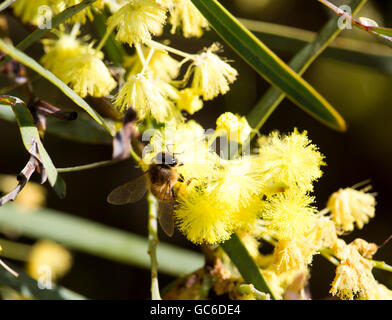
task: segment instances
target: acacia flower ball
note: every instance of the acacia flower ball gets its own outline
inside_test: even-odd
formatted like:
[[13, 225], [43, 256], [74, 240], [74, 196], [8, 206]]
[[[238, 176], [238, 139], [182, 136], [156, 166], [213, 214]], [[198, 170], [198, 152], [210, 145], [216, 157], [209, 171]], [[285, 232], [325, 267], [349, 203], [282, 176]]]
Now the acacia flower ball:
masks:
[[107, 21], [109, 30], [117, 29], [116, 40], [127, 43], [132, 46], [134, 44], [141, 43], [145, 43], [151, 40], [151, 34], [158, 35], [162, 33], [163, 25], [166, 19], [166, 8], [152, 0], [130, 0], [130, 1], [113, 14]]
[[284, 192], [278, 193], [272, 196], [268, 197], [264, 205], [262, 213], [262, 217], [266, 224], [267, 228], [276, 232], [280, 239], [293, 239], [302, 237], [314, 227], [316, 222], [315, 208], [311, 205], [315, 199], [297, 188], [291, 187]]
[[342, 189], [332, 194], [328, 201], [327, 208], [330, 210], [332, 219], [335, 223], [337, 227], [342, 229], [342, 231], [350, 231], [354, 230], [354, 223], [360, 229], [372, 218], [375, 216], [375, 209], [376, 201], [374, 195], [361, 191], [350, 188]]
[[232, 141], [236, 141], [242, 144], [246, 142], [249, 138], [252, 129], [249, 125], [245, 117], [242, 117], [238, 115], [235, 115], [230, 112], [226, 112], [218, 117], [216, 124], [216, 129], [218, 132], [223, 131], [228, 137]]
[[203, 101], [201, 100], [199, 95], [191, 88], [185, 88], [187, 89], [179, 90], [179, 97], [177, 101], [177, 105], [180, 110], [185, 110], [188, 114], [192, 115], [203, 108]]
[[97, 54], [86, 53], [74, 56], [67, 64], [67, 69], [61, 77], [63, 81], [71, 86], [74, 91], [82, 97], [86, 97], [88, 95], [95, 97], [101, 97], [110, 93], [117, 85], [116, 81], [114, 80], [106, 66]]
[[48, 266], [52, 273], [52, 277], [55, 279], [62, 277], [70, 268], [72, 263], [72, 257], [70, 253], [62, 246], [58, 244], [51, 241], [44, 240], [36, 243], [33, 247], [29, 254], [27, 265], [27, 271], [33, 278], [38, 279], [42, 276], [42, 267]]
[[114, 103], [119, 111], [124, 112], [131, 106], [137, 113], [139, 119], [142, 120], [150, 114], [153, 118], [162, 123], [176, 117], [181, 119], [181, 115], [175, 106], [174, 101], [178, 98], [177, 91], [167, 83], [153, 78], [148, 74], [139, 73], [135, 75], [131, 74], [126, 82], [120, 90], [116, 98]]
[[190, 0], [173, 0], [173, 3], [169, 10], [170, 12], [170, 16], [169, 21], [172, 26], [171, 33], [175, 33], [177, 28], [181, 27], [183, 32], [184, 37], [188, 38], [191, 37], [200, 37], [203, 33], [203, 29], [208, 29], [209, 27], [208, 22]]
[[314, 181], [321, 177], [322, 173], [320, 166], [324, 165], [323, 156], [315, 145], [311, 144], [306, 131], [299, 133], [296, 128], [293, 133], [281, 137], [278, 132], [273, 132], [267, 137], [261, 137], [259, 140], [259, 158], [260, 170], [267, 172], [270, 178], [273, 183], [284, 183], [290, 187], [295, 186], [305, 191], [312, 191]]
[[238, 74], [236, 70], [214, 53], [219, 49], [218, 45], [214, 44], [204, 52], [194, 57], [194, 61], [190, 66], [185, 79], [187, 81], [191, 74], [193, 73], [193, 78], [191, 87], [200, 95], [202, 96], [204, 100], [210, 100], [221, 94], [226, 94], [229, 90], [229, 84], [233, 83], [236, 79]]

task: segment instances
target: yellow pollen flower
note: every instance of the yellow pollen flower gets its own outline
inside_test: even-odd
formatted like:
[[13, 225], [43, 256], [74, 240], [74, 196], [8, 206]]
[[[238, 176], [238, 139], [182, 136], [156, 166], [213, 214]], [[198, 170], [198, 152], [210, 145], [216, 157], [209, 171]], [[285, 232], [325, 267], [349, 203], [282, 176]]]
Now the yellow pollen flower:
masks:
[[271, 230], [275, 231], [281, 239], [292, 239], [302, 237], [314, 227], [316, 221], [315, 208], [310, 205], [314, 202], [314, 198], [304, 193], [299, 188], [292, 187], [282, 193], [278, 193], [268, 198], [264, 205], [262, 213], [262, 217], [267, 227]]
[[[39, 23], [44, 22], [43, 15], [47, 15], [48, 18], [53, 17], [65, 9], [65, 5], [64, 0], [33, 0], [35, 1], [27, 0], [18, 0], [12, 5], [14, 12], [16, 16], [20, 17], [23, 23], [29, 23], [34, 25], [38, 25]], [[47, 12], [46, 7], [47, 7], [51, 10]]]
[[[312, 255], [309, 262], [309, 257], [305, 256], [301, 247], [301, 243], [299, 241], [289, 240], [279, 240], [275, 247], [273, 256], [274, 260], [273, 265], [275, 270], [279, 273], [285, 272], [293, 270], [304, 270], [311, 261]], [[302, 244], [305, 245], [305, 243]]]
[[367, 294], [360, 297], [359, 300], [392, 300], [392, 291], [382, 284], [381, 284], [376, 281], [374, 288], [369, 292], [367, 292]]
[[247, 208], [254, 198], [261, 193], [263, 186], [263, 180], [261, 175], [255, 168], [253, 161], [253, 157], [249, 156], [233, 160], [225, 160], [221, 159], [220, 164], [220, 170], [215, 173], [212, 183], [211, 181], [206, 188], [206, 192], [210, 193], [214, 200], [215, 201], [229, 210], [237, 211], [243, 208]]
[[377, 283], [373, 276], [372, 271], [374, 264], [373, 262], [362, 257], [355, 245], [351, 244], [349, 245], [343, 245], [337, 253], [337, 256], [341, 261], [336, 270], [336, 276], [332, 283], [330, 294], [336, 295], [342, 299], [347, 299], [351, 300], [358, 296], [368, 296], [374, 289]]
[[337, 227], [342, 229], [342, 231], [350, 231], [354, 230], [354, 225], [355, 223], [360, 230], [369, 220], [369, 218], [373, 218], [375, 215], [375, 209], [376, 201], [374, 195], [361, 191], [350, 188], [342, 189], [332, 194], [328, 201], [327, 208], [330, 210], [332, 219], [335, 223]]
[[174, 102], [178, 97], [176, 90], [168, 84], [160, 80], [151, 78], [151, 76], [140, 73], [135, 75], [131, 74], [126, 82], [120, 90], [116, 98], [114, 103], [119, 111], [124, 112], [130, 107], [131, 107], [137, 112], [139, 119], [143, 119], [150, 114], [153, 118], [162, 123], [176, 117], [181, 119], [181, 114], [176, 108]]
[[63, 276], [70, 269], [72, 262], [72, 257], [70, 253], [62, 246], [56, 243], [50, 241], [44, 240], [45, 241], [40, 241], [35, 244], [29, 255], [27, 265], [27, 271], [33, 278], [37, 279], [45, 275], [43, 274], [49, 272], [48, 276], [51, 276], [51, 280], [55, 280]]
[[177, 101], [177, 105], [180, 110], [185, 110], [188, 114], [192, 115], [196, 112], [202, 109], [203, 105], [203, 101], [201, 100], [199, 95], [191, 88], [185, 88], [187, 89], [180, 90], [179, 93], [179, 97]]
[[87, 53], [83, 54], [79, 54], [67, 61], [67, 69], [63, 74], [59, 76], [63, 81], [71, 86], [74, 91], [82, 97], [86, 97], [88, 95], [95, 97], [101, 97], [110, 93], [115, 88], [117, 84], [111, 75], [108, 69], [100, 57], [102, 55], [96, 54]]
[[248, 140], [252, 130], [247, 121], [245, 117], [242, 117], [238, 115], [235, 115], [230, 112], [226, 112], [219, 116], [216, 122], [216, 129], [218, 133], [221, 131], [225, 132], [225, 133], [231, 141], [236, 141], [242, 144]]
[[182, 27], [183, 34], [185, 38], [194, 37], [200, 37], [203, 33], [203, 29], [209, 29], [208, 21], [204, 17], [199, 11], [193, 4], [190, 0], [173, 0], [173, 4], [170, 10], [170, 15], [169, 22], [172, 26], [171, 33], [175, 33], [177, 28]]
[[155, 1], [151, 0], [130, 0], [130, 1], [113, 14], [107, 21], [109, 30], [117, 28], [116, 40], [128, 43], [132, 46], [134, 44], [148, 42], [151, 38], [151, 34], [158, 35], [162, 33], [163, 25], [166, 19], [166, 8], [165, 8]]
[[70, 34], [60, 34], [58, 40], [49, 39], [43, 40], [45, 53], [41, 60], [43, 65], [65, 83], [71, 86], [74, 91], [82, 97], [89, 95], [96, 97], [107, 95], [116, 87], [116, 82], [111, 75], [110, 72], [102, 60], [103, 58], [103, 53], [82, 42], [81, 40], [76, 39], [76, 29]]
[[297, 186], [305, 191], [309, 191], [313, 190], [313, 182], [322, 176], [322, 172], [319, 167], [324, 164], [323, 157], [319, 152], [316, 146], [312, 144], [307, 135], [306, 131], [300, 134], [296, 128], [293, 133], [281, 137], [278, 132], [273, 132], [270, 136], [259, 139], [259, 157], [261, 170], [267, 171], [271, 178], [274, 182], [282, 182], [290, 186]]
[[185, 77], [185, 81], [187, 81], [193, 73], [193, 78], [191, 87], [200, 95], [202, 96], [204, 100], [210, 100], [221, 94], [226, 94], [229, 90], [229, 84], [233, 83], [236, 79], [238, 74], [236, 70], [214, 53], [219, 49], [218, 45], [214, 44], [204, 52], [194, 57], [194, 62], [191, 64]]
[[233, 231], [234, 223], [229, 211], [219, 207], [208, 195], [202, 194], [199, 191], [195, 190], [190, 192], [187, 196], [179, 201], [179, 204], [175, 211], [175, 215], [178, 227], [186, 236], [191, 241], [197, 244], [207, 243], [208, 244], [215, 244], [229, 239]]

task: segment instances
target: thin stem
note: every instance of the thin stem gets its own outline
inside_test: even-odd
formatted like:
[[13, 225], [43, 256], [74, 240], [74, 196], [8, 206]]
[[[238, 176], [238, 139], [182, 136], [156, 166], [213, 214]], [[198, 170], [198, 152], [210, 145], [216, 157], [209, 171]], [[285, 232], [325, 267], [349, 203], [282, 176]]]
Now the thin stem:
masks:
[[378, 269], [384, 270], [390, 272], [392, 272], [392, 266], [391, 266], [387, 264], [383, 261], [378, 261], [372, 260], [375, 264], [375, 266], [374, 267]]
[[336, 13], [338, 15], [343, 17], [353, 25], [358, 28], [362, 29], [371, 34], [377, 37], [382, 40], [383, 40], [383, 43], [390, 47], [392, 47], [392, 37], [386, 36], [375, 31], [373, 26], [369, 26], [364, 24], [352, 17], [352, 16], [333, 4], [326, 0], [317, 0]]
[[143, 66], [143, 68], [141, 72], [143, 74], [146, 70], [151, 59], [155, 50], [153, 49], [155, 48], [151, 48]]
[[149, 210], [148, 237], [148, 252], [150, 256], [151, 268], [151, 294], [152, 300], [161, 300], [159, 288], [158, 275], [157, 247], [159, 241], [158, 236], [158, 226], [157, 219], [158, 203], [155, 197], [149, 192], [148, 199]]
[[126, 159], [121, 159], [119, 160], [107, 160], [93, 163], [85, 165], [71, 167], [63, 168], [57, 168], [57, 171], [60, 173], [65, 173], [81, 171], [91, 169], [102, 167], [114, 164]]
[[144, 54], [140, 45], [141, 44], [137, 44], [135, 45], [136, 51], [141, 62], [144, 67], [146, 62], [144, 55]]
[[101, 50], [102, 48], [105, 44], [110, 35], [113, 31], [114, 30], [114, 26], [111, 26], [113, 27], [107, 29], [104, 35], [101, 39], [99, 43], [96, 48], [97, 50]]
[[0, 265], [14, 276], [17, 277], [20, 275], [12, 269], [0, 259]]
[[189, 54], [171, 47], [155, 41], [154, 40], [150, 40], [149, 43], [150, 47], [152, 47], [159, 50], [166, 51], [170, 52], [176, 55], [181, 56], [188, 59], [193, 59], [191, 58], [195, 55]]

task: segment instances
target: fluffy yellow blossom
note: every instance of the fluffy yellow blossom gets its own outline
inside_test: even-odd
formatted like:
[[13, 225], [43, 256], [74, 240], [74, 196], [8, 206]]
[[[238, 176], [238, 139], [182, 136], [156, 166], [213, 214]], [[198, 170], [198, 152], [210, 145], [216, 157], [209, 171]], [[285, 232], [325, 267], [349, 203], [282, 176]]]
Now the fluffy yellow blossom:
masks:
[[350, 244], [357, 248], [358, 252], [364, 257], [370, 259], [373, 257], [373, 256], [377, 251], [379, 247], [374, 243], [369, 243], [363, 239], [357, 238]]
[[[22, 22], [37, 25], [41, 23], [47, 23], [44, 18], [44, 15], [48, 19], [52, 18], [67, 8], [71, 6], [76, 5], [82, 2], [82, 0], [33, 0], [35, 1], [27, 0], [17, 0], [13, 5], [15, 15], [21, 18]], [[67, 22], [76, 23], [85, 23], [88, 19], [92, 20], [93, 16], [92, 11], [96, 9], [102, 9], [104, 4], [104, 0], [98, 0], [72, 17], [71, 19], [67, 20]]]
[[101, 59], [102, 59], [102, 55], [98, 53], [96, 54], [86, 53], [76, 55], [67, 62], [67, 69], [63, 74], [58, 76], [67, 84], [70, 85], [73, 90], [82, 97], [86, 97], [88, 95], [95, 97], [101, 97], [110, 93], [115, 88], [117, 84], [111, 75], [108, 69]]
[[103, 62], [103, 53], [75, 38], [78, 30], [74, 29], [71, 34], [59, 34], [59, 40], [44, 40], [45, 55], [41, 59], [42, 64], [66, 84], [70, 85], [73, 90], [82, 97], [86, 97], [88, 95], [96, 97], [101, 97], [110, 93], [116, 86], [116, 82], [111, 75], [109, 70]]
[[308, 264], [312, 263], [312, 258], [315, 252], [313, 245], [303, 239], [298, 240], [279, 240], [275, 247], [273, 255], [273, 264], [274, 270], [280, 273], [296, 270], [297, 271], [306, 270]]
[[[170, 56], [167, 52], [159, 50], [154, 50], [152, 55], [146, 68], [153, 78], [158, 78], [165, 81], [169, 81], [177, 77], [180, 69], [180, 62]], [[130, 74], [136, 74], [141, 72], [143, 68], [143, 65], [138, 54], [135, 54], [131, 56], [125, 56], [123, 66], [128, 69]], [[144, 57], [148, 55], [150, 49], [144, 47], [142, 51], [143, 51]]]
[[210, 100], [214, 98], [218, 95], [227, 93], [229, 90], [229, 84], [233, 83], [236, 79], [238, 74], [236, 70], [214, 53], [219, 49], [218, 45], [214, 44], [204, 52], [198, 55], [193, 58], [193, 63], [191, 64], [185, 77], [185, 81], [187, 81], [193, 73], [193, 78], [191, 87], [200, 95], [202, 96], [204, 100]]
[[354, 230], [354, 225], [355, 223], [360, 230], [369, 220], [369, 218], [373, 218], [375, 215], [375, 207], [376, 203], [374, 195], [361, 191], [350, 188], [344, 188], [332, 194], [328, 201], [327, 208], [330, 210], [332, 219], [335, 223], [337, 227], [342, 229], [342, 231], [350, 231]]
[[116, 98], [114, 103], [118, 110], [124, 112], [131, 106], [137, 113], [139, 119], [143, 119], [147, 116], [150, 115], [159, 122], [164, 122], [176, 117], [181, 117], [181, 115], [173, 102], [178, 98], [177, 91], [167, 83], [158, 79], [154, 79], [148, 74], [140, 73], [135, 75], [131, 74], [126, 82], [120, 90]]
[[333, 221], [328, 217], [317, 215], [314, 226], [306, 235], [306, 240], [313, 244], [317, 249], [325, 248], [329, 248], [334, 247], [338, 239], [338, 235], [337, 234], [335, 225]]
[[262, 217], [266, 224], [267, 228], [276, 232], [280, 239], [292, 239], [302, 237], [315, 226], [316, 216], [315, 214], [316, 210], [312, 205], [314, 198], [304, 193], [299, 188], [292, 187], [282, 193], [278, 193], [268, 198], [264, 205], [262, 212]]
[[301, 190], [310, 191], [314, 188], [312, 182], [321, 177], [322, 173], [319, 166], [324, 165], [323, 157], [319, 152], [316, 146], [312, 144], [307, 136], [307, 132], [299, 133], [296, 128], [293, 133], [281, 137], [278, 132], [271, 133], [270, 136], [259, 139], [259, 157], [261, 169], [267, 173], [272, 181], [277, 182], [282, 182], [290, 186], [298, 186]]
[[180, 90], [179, 93], [179, 97], [177, 101], [177, 105], [180, 110], [185, 110], [188, 114], [192, 115], [196, 112], [202, 109], [203, 105], [203, 101], [201, 100], [199, 95], [191, 88], [185, 88], [187, 89]]
[[211, 182], [207, 186], [205, 190], [213, 195], [214, 201], [227, 208], [228, 209], [236, 211], [242, 208], [248, 208], [251, 201], [262, 192], [263, 186], [263, 178], [257, 170], [257, 168], [254, 164], [252, 156], [246, 156], [241, 158], [232, 160], [225, 160], [221, 159], [219, 170], [217, 170]]
[[117, 27], [116, 39], [122, 42], [125, 42], [132, 46], [134, 44], [148, 42], [151, 38], [151, 34], [158, 35], [162, 33], [163, 25], [166, 19], [166, 9], [156, 1], [152, 0], [130, 0], [130, 1], [113, 14], [107, 21], [109, 31]]
[[[63, 0], [33, 0], [35, 1], [27, 0], [18, 0], [12, 5], [14, 12], [16, 16], [20, 17], [23, 23], [29, 23], [34, 25], [38, 25], [39, 23], [43, 22], [43, 14], [47, 15], [48, 18], [53, 17], [59, 13], [65, 8], [65, 4]], [[43, 10], [47, 8], [45, 8], [44, 6], [48, 7], [51, 11]]]
[[[39, 184], [34, 182], [29, 181], [15, 199], [14, 203], [22, 209], [26, 211], [34, 210], [40, 208], [44, 206], [46, 202], [46, 189]], [[17, 182], [16, 177], [8, 175], [0, 175], [0, 191], [6, 193], [10, 192], [16, 186]]]
[[247, 121], [245, 117], [242, 117], [238, 115], [235, 115], [230, 112], [226, 112], [219, 116], [216, 122], [216, 129], [218, 133], [222, 131], [228, 136], [231, 141], [236, 141], [241, 144], [245, 143], [249, 138], [249, 136], [252, 130]]
[[173, 0], [173, 4], [170, 10], [170, 16], [169, 21], [172, 26], [171, 33], [175, 33], [177, 28], [181, 27], [183, 32], [184, 37], [200, 37], [203, 33], [203, 29], [209, 29], [208, 22], [195, 6], [193, 4], [191, 0]]
[[199, 191], [195, 190], [187, 194], [187, 196], [180, 200], [178, 207], [175, 211], [178, 227], [186, 236], [189, 240], [197, 244], [205, 243], [212, 244], [218, 243], [229, 239], [233, 231], [234, 226], [232, 217], [229, 211], [216, 205], [209, 195], [201, 195]]
[[340, 241], [340, 249], [336, 255], [341, 261], [336, 270], [336, 275], [331, 288], [330, 293], [336, 295], [342, 299], [346, 299], [351, 300], [358, 296], [368, 296], [376, 288], [376, 281], [373, 276], [372, 271], [374, 264], [373, 262], [362, 257], [355, 245], [351, 244], [345, 246], [344, 241]]
[[27, 265], [27, 271], [33, 278], [37, 279], [43, 276], [43, 272], [50, 272], [51, 279], [55, 280], [61, 277], [70, 269], [72, 262], [72, 258], [70, 253], [62, 246], [56, 243], [47, 240], [43, 240], [36, 243], [33, 247], [29, 255]]

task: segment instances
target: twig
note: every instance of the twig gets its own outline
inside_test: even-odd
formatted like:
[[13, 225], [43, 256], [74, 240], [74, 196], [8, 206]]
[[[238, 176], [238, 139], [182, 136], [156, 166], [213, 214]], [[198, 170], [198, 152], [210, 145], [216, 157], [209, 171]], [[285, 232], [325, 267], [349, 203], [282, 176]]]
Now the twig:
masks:
[[159, 288], [158, 277], [158, 268], [157, 253], [156, 251], [159, 240], [158, 237], [158, 226], [157, 219], [158, 203], [154, 196], [149, 192], [148, 201], [149, 206], [148, 239], [148, 252], [150, 256], [151, 266], [151, 294], [152, 300], [161, 300]]
[[0, 265], [3, 266], [4, 270], [5, 269], [14, 276], [17, 277], [20, 275], [16, 272], [6, 264], [0, 259]]
[[380, 33], [375, 30], [376, 26], [372, 26], [362, 23], [361, 21], [354, 18], [343, 10], [331, 3], [327, 0], [317, 0], [333, 11], [338, 15], [343, 17], [353, 25], [358, 28], [362, 29], [380, 39], [384, 41], [382, 42], [390, 47], [392, 47], [392, 37], [384, 35]]

